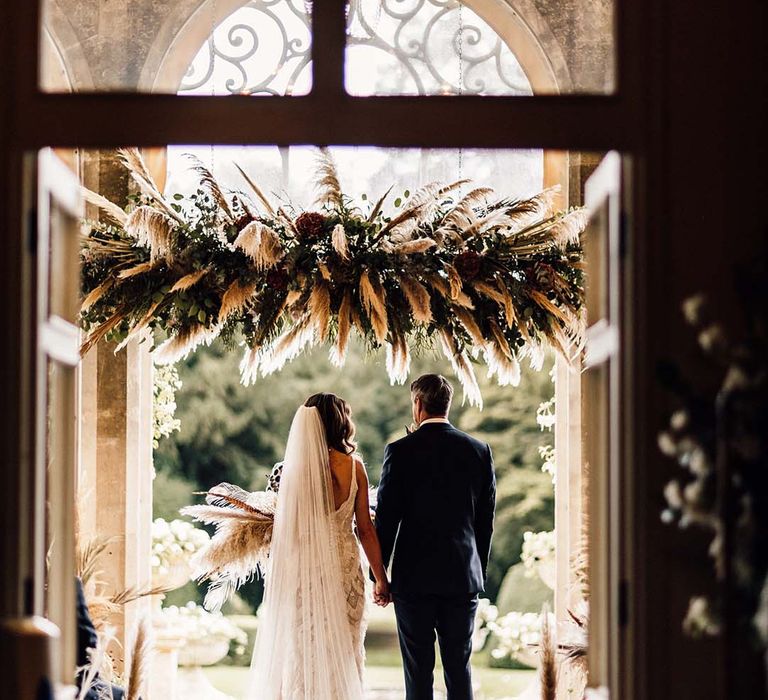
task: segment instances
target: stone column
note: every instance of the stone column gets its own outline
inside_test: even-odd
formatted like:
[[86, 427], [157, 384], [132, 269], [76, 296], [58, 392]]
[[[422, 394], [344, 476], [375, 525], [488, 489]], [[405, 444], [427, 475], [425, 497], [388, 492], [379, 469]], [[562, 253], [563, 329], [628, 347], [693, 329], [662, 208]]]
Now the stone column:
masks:
[[[149, 588], [151, 580], [150, 564], [152, 501], [152, 366], [147, 343], [136, 340], [115, 355], [113, 344], [102, 342], [83, 360], [81, 375], [80, 457], [81, 533], [85, 536], [111, 537], [110, 545], [99, 563], [100, 577], [107, 585], [108, 593], [118, 593], [125, 590]], [[112, 621], [117, 631], [117, 642], [111, 650], [117, 672], [123, 670], [138, 620], [145, 616], [149, 622], [149, 599], [142, 599], [127, 605]]]

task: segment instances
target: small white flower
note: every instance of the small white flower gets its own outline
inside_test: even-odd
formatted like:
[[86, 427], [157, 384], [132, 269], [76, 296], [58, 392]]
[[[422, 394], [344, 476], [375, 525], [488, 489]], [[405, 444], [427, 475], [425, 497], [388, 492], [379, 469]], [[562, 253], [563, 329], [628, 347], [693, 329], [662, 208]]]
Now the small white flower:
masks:
[[664, 495], [667, 502], [672, 509], [676, 510], [680, 510], [683, 504], [683, 500], [680, 485], [677, 481], [673, 480], [673, 481], [668, 482], [664, 489]]
[[672, 428], [678, 431], [683, 429], [687, 426], [689, 421], [689, 417], [687, 411], [683, 410], [679, 410], [672, 414], [670, 421], [670, 424]]
[[699, 332], [698, 339], [699, 344], [706, 352], [710, 352], [715, 349], [724, 345], [725, 341], [725, 335], [721, 326], [717, 324], [711, 324]]
[[665, 431], [659, 434], [657, 440], [658, 446], [661, 452], [666, 455], [671, 457], [677, 455], [677, 446], [673, 438], [669, 432]]
[[706, 454], [702, 448], [696, 448], [691, 453], [689, 463], [689, 467], [691, 471], [698, 476], [705, 476], [710, 472], [711, 468]]
[[704, 307], [706, 303], [706, 298], [704, 294], [699, 293], [684, 300], [682, 304], [682, 309], [685, 319], [692, 325], [700, 323]]

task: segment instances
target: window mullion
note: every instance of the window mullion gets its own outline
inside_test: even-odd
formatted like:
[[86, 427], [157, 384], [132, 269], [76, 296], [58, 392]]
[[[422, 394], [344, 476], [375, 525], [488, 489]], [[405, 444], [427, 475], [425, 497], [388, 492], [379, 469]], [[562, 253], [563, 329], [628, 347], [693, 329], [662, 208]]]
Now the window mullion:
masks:
[[318, 2], [312, 9], [312, 29], [313, 95], [336, 98], [345, 94], [344, 81], [344, 59], [346, 44], [346, 10], [347, 0], [323, 0], [321, 13]]

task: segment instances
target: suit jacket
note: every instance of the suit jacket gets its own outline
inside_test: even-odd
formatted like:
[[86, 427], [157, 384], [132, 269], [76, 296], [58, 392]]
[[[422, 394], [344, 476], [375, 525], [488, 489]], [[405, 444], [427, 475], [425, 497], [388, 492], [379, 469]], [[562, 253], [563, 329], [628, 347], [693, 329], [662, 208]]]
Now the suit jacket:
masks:
[[489, 446], [446, 423], [427, 423], [409, 435], [387, 446], [377, 498], [376, 526], [386, 568], [392, 560], [391, 587], [393, 593], [455, 595], [478, 593], [484, 589], [493, 528], [496, 486], [492, 455]]

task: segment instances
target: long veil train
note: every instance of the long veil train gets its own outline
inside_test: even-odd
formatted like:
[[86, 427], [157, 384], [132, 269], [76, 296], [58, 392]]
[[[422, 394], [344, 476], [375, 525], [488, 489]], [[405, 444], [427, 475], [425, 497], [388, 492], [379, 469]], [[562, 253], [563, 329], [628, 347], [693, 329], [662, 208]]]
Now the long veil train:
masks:
[[288, 438], [266, 577], [266, 589], [246, 696], [247, 700], [362, 700], [363, 693], [356, 663], [343, 589], [343, 577], [338, 548], [328, 449], [323, 425], [317, 409], [301, 406], [295, 415]]

